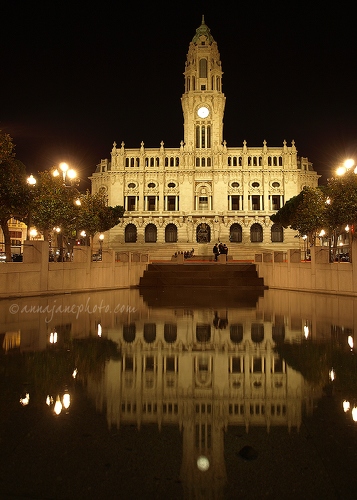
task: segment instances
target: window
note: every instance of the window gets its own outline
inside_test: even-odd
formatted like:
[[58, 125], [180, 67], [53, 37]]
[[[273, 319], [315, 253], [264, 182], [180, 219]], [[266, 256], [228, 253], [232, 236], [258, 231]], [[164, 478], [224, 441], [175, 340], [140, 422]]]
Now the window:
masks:
[[251, 197], [252, 203], [252, 210], [260, 210], [260, 196], [258, 195], [254, 195]]
[[147, 343], [151, 343], [155, 341], [156, 337], [156, 324], [154, 323], [145, 323], [144, 325], [144, 329], [143, 336], [144, 334], [144, 339]]
[[208, 208], [208, 197], [204, 196], [200, 196], [202, 197], [199, 197], [199, 207], [200, 209], [204, 209]]
[[134, 196], [128, 196], [127, 199], [127, 210], [130, 211], [135, 211], [136, 207], [136, 197]]
[[251, 242], [262, 242], [263, 240], [263, 232], [261, 224], [255, 223], [251, 226], [250, 232]]
[[231, 198], [231, 210], [239, 210], [239, 196], [235, 195], [232, 195]]
[[148, 185], [149, 188], [155, 188], [156, 184], [152, 182], [151, 181]]
[[167, 196], [167, 210], [170, 211], [175, 211], [176, 209], [176, 196]]
[[136, 333], [136, 327], [134, 323], [129, 324], [123, 325], [123, 338], [125, 342], [130, 343], [134, 342]]
[[281, 208], [280, 203], [280, 195], [272, 195], [272, 210], [279, 210]]
[[168, 187], [171, 188], [175, 188], [176, 186], [177, 185], [173, 182], [169, 182], [171, 183], [168, 183]]
[[230, 242], [233, 243], [241, 243], [242, 241], [242, 228], [239, 223], [235, 223], [231, 225], [230, 230]]
[[128, 188], [132, 189], [136, 187], [136, 184], [134, 183], [129, 183], [128, 186]]
[[168, 224], [165, 229], [165, 242], [168, 243], [176, 243], [177, 241], [177, 228], [175, 224]]
[[137, 241], [137, 229], [135, 225], [133, 224], [128, 224], [125, 228], [125, 242], [128, 243], [133, 243]]
[[156, 243], [157, 239], [157, 229], [155, 225], [153, 224], [148, 224], [145, 228], [145, 242], [148, 243]]
[[156, 197], [154, 196], [148, 196], [147, 199], [147, 210], [150, 211], [155, 211], [156, 209]]
[[238, 343], [242, 342], [243, 338], [243, 325], [241, 324], [234, 324], [230, 325], [230, 340], [234, 343], [238, 344]]
[[271, 241], [274, 242], [283, 242], [283, 228], [282, 226], [278, 224], [274, 224], [271, 229]]
[[239, 183], [237, 182], [232, 182], [231, 186], [234, 188], [238, 188], [239, 187]]
[[264, 339], [264, 324], [258, 323], [252, 323], [251, 328], [251, 338], [253, 342], [257, 343], [261, 343]]
[[233, 357], [231, 361], [231, 373], [243, 373], [243, 358], [241, 357]]
[[276, 314], [274, 323], [272, 326], [272, 339], [276, 342], [283, 342], [285, 338], [285, 327], [284, 316], [278, 315], [277, 316]]
[[207, 60], [205, 59], [200, 59], [199, 64], [199, 77], [202, 78], [207, 78]]
[[167, 322], [164, 326], [164, 338], [167, 343], [173, 343], [176, 341], [177, 337], [177, 325], [175, 324], [167, 324]]

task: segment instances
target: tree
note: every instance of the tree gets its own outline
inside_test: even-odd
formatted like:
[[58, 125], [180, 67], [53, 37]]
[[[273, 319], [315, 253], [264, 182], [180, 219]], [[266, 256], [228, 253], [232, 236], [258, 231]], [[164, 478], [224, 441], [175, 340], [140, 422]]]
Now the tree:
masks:
[[88, 191], [80, 196], [80, 206], [77, 220], [76, 221], [78, 231], [83, 230], [90, 236], [92, 241], [96, 233], [107, 231], [119, 223], [124, 213], [124, 208], [120, 206], [111, 207], [107, 205], [107, 196], [104, 192], [99, 192], [92, 194]]
[[8, 221], [13, 217], [22, 220], [27, 216], [30, 197], [29, 187], [26, 181], [26, 170], [24, 164], [15, 158], [14, 147], [12, 139], [9, 135], [0, 131], [0, 224], [3, 232], [4, 238], [6, 258], [7, 262], [11, 260], [11, 244], [10, 233], [8, 225]]
[[54, 177], [50, 171], [39, 172], [37, 182], [33, 189], [33, 193], [31, 207], [31, 216], [32, 222], [43, 234], [45, 240], [49, 240], [51, 235], [58, 227], [57, 240], [61, 261], [63, 256], [63, 242], [71, 236], [75, 236], [76, 226], [79, 211], [79, 207], [76, 203], [80, 194], [75, 183], [68, 186], [64, 185], [63, 180], [59, 177]]
[[285, 228], [289, 227], [292, 229], [297, 230], [300, 236], [307, 235], [311, 245], [315, 244], [317, 231], [326, 226], [326, 196], [321, 188], [306, 187], [296, 196], [287, 201], [285, 205], [275, 214], [270, 217], [273, 222], [280, 224]]
[[332, 234], [333, 248], [333, 252], [337, 253], [337, 242], [339, 237], [345, 230], [347, 225], [350, 229], [349, 233], [350, 244], [355, 234], [355, 230], [357, 222], [357, 176], [353, 169], [346, 171], [343, 175], [328, 179], [326, 190], [326, 195], [328, 198], [328, 202], [326, 206], [326, 216], [327, 222]]

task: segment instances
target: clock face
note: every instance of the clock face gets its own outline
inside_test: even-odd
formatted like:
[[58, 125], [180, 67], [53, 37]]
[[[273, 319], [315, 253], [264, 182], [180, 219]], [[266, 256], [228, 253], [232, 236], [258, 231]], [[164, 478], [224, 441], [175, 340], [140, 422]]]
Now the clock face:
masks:
[[207, 107], [203, 106], [198, 109], [197, 113], [200, 118], [207, 118], [209, 114], [209, 109]]

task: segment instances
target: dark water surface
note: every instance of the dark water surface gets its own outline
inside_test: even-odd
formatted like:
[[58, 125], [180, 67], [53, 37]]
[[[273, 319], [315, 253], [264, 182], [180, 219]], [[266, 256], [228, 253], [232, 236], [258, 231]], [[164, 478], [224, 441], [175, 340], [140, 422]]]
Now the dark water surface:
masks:
[[357, 497], [357, 408], [357, 366], [354, 344], [357, 316], [357, 298], [267, 290], [260, 295], [213, 289], [185, 289], [145, 291], [129, 290], [0, 301], [0, 499], [65, 499], [353, 499]]

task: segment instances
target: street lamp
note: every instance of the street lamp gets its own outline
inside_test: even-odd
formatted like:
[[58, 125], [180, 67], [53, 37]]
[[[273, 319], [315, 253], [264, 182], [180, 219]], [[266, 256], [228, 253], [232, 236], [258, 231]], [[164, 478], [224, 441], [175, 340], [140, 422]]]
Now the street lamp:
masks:
[[[26, 240], [30, 240], [30, 230], [32, 214], [31, 213], [31, 202], [30, 204], [27, 220], [27, 231]], [[30, 187], [32, 187], [36, 185], [36, 179], [32, 174], [27, 178], [27, 182]]]
[[63, 162], [59, 164], [59, 170], [57, 169], [56, 168], [53, 172], [53, 176], [56, 177], [60, 176], [62, 172], [62, 175], [63, 185], [66, 185], [66, 179], [68, 178], [70, 181], [76, 178], [77, 174], [75, 170], [70, 168], [67, 163]]
[[32, 229], [31, 229], [29, 234], [30, 234], [31, 239], [34, 240], [38, 235], [38, 233], [36, 229], [34, 228]]
[[99, 237], [100, 248], [100, 252], [99, 252], [102, 260], [102, 247], [104, 238], [104, 234], [100, 234]]
[[[339, 167], [337, 168], [336, 173], [338, 176], [342, 176], [343, 175], [348, 171], [355, 166], [355, 161], [352, 159], [346, 159], [343, 164]], [[354, 173], [357, 174], [357, 166], [354, 170]]]

